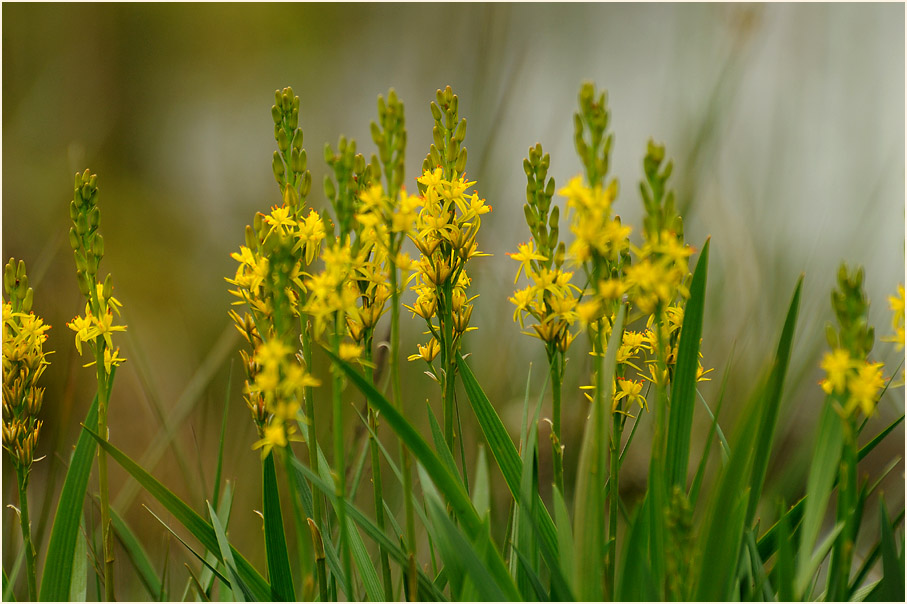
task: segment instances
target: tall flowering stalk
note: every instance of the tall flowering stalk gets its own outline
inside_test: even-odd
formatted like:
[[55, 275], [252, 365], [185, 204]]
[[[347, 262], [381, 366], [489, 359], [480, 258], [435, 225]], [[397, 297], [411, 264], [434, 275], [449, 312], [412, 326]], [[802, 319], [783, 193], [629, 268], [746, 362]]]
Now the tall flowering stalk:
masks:
[[[837, 274], [838, 287], [831, 295], [832, 305], [837, 321], [837, 329], [828, 324], [826, 332], [828, 343], [831, 349], [823, 358], [821, 365], [827, 376], [819, 383], [826, 395], [826, 401], [840, 418], [840, 429], [835, 432], [842, 440], [838, 449], [841, 453], [836, 511], [836, 520], [843, 527], [833, 546], [828, 577], [827, 600], [840, 600], [846, 597], [859, 521], [861, 503], [858, 488], [857, 466], [858, 454], [857, 438], [862, 420], [873, 415], [885, 382], [883, 375], [884, 363], [868, 360], [874, 344], [874, 329], [868, 323], [869, 302], [862, 288], [864, 276], [862, 267], [851, 273], [843, 263]], [[898, 327], [897, 307], [895, 302], [894, 329]]]
[[[99, 264], [104, 254], [104, 240], [99, 231], [100, 211], [97, 205], [99, 193], [97, 185], [97, 176], [87, 170], [75, 175], [74, 198], [70, 205], [70, 215], [74, 225], [70, 230], [70, 242], [75, 258], [79, 288], [86, 300], [85, 315], [75, 317], [67, 326], [75, 332], [75, 345], [81, 356], [83, 343], [95, 358], [85, 366], [95, 365], [98, 388], [98, 434], [106, 440], [108, 436], [107, 422], [109, 402], [115, 369], [125, 360], [119, 356], [119, 348], [113, 345], [112, 333], [126, 330], [125, 325], [114, 325], [114, 314], [119, 315], [122, 305], [113, 295], [112, 279], [109, 273], [102, 283], [98, 281]], [[113, 537], [109, 506], [109, 495], [106, 452], [99, 450], [98, 455], [101, 524], [105, 571], [104, 575], [105, 597], [109, 602], [115, 600], [113, 566], [114, 562]]]
[[527, 287], [516, 291], [509, 300], [515, 305], [514, 319], [524, 329], [528, 318], [535, 320], [530, 325], [533, 331], [523, 332], [541, 340], [545, 346], [552, 386], [552, 442], [554, 483], [560, 493], [564, 493], [563, 472], [563, 446], [561, 442], [561, 393], [567, 350], [577, 334], [570, 329], [577, 320], [576, 308], [580, 289], [571, 283], [573, 273], [562, 270], [565, 259], [565, 244], [559, 241], [559, 207], [550, 205], [556, 186], [553, 178], [546, 179], [551, 157], [543, 152], [542, 146], [538, 144], [530, 149], [523, 165], [527, 178], [527, 202], [524, 206], [524, 212], [532, 237], [528, 243], [520, 243], [517, 253], [508, 254], [520, 263], [515, 279], [516, 284], [522, 272], [530, 283]]
[[[262, 451], [263, 464], [274, 450], [285, 452], [284, 458], [288, 464], [293, 453], [287, 444], [297, 439], [295, 426], [299, 411], [304, 407], [310, 437], [307, 441], [311, 467], [318, 472], [317, 444], [314, 438], [314, 403], [313, 388], [320, 382], [309, 373], [311, 365], [311, 332], [301, 308], [305, 303], [307, 291], [303, 283], [306, 272], [319, 255], [326, 232], [321, 216], [313, 210], [305, 211], [305, 203], [312, 183], [299, 120], [299, 99], [290, 88], [275, 91], [275, 102], [271, 110], [278, 149], [273, 154], [272, 169], [284, 203], [272, 207], [268, 214], [256, 213], [252, 224], [245, 228], [245, 245], [231, 257], [239, 263], [234, 278], [226, 280], [235, 287], [229, 292], [238, 298], [233, 304], [246, 308], [242, 315], [232, 309], [229, 314], [249, 346], [249, 350], [241, 350], [245, 375], [244, 398], [260, 438], [254, 445]], [[314, 521], [317, 530], [323, 533], [324, 503], [319, 495], [313, 498]], [[322, 599], [328, 598], [324, 558], [317, 559], [318, 583]], [[297, 538], [302, 531], [296, 490], [292, 489], [297, 523]], [[305, 560], [304, 545], [299, 543], [300, 552]], [[301, 334], [294, 325], [299, 321]], [[296, 349], [301, 340], [302, 352]]]
[[[449, 86], [444, 91], [438, 90], [431, 109], [435, 124], [433, 128], [433, 143], [423, 165], [423, 175], [417, 179], [422, 198], [413, 240], [421, 255], [416, 265], [416, 281], [412, 288], [419, 297], [410, 309], [425, 320], [431, 338], [410, 360], [422, 359], [429, 364], [430, 373], [441, 387], [443, 400], [444, 436], [449, 449], [454, 451], [456, 401], [455, 397], [456, 359], [463, 334], [475, 328], [469, 327], [473, 307], [467, 291], [471, 281], [465, 270], [467, 261], [473, 257], [487, 255], [478, 251], [476, 237], [481, 224], [481, 216], [492, 210], [474, 191], [471, 195], [466, 191], [476, 183], [465, 179], [467, 152], [462, 145], [466, 131], [466, 119], [458, 120], [458, 99]], [[432, 363], [440, 353], [440, 366], [437, 370]]]
[[38, 596], [36, 585], [36, 552], [32, 541], [27, 494], [27, 487], [42, 422], [38, 417], [43, 401], [44, 389], [37, 384], [48, 363], [43, 346], [47, 338], [46, 331], [51, 328], [32, 312], [34, 292], [28, 285], [25, 263], [11, 258], [4, 270], [4, 299], [2, 317], [3, 412], [2, 443], [16, 471], [19, 500], [18, 513], [25, 551], [26, 574], [29, 598], [36, 602]]

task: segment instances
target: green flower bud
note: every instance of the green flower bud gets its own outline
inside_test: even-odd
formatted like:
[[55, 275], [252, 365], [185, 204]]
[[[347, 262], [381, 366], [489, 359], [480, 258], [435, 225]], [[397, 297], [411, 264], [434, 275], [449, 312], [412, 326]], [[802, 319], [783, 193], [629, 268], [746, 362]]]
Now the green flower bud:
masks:
[[559, 206], [554, 206], [551, 211], [549, 218], [549, 227], [553, 229], [557, 229], [559, 220]]
[[442, 160], [439, 152], [437, 147], [433, 143], [430, 148], [430, 155], [431, 165], [436, 167], [442, 165]]
[[298, 153], [294, 150], [294, 154], [292, 158], [293, 167], [293, 171], [298, 174], [301, 174], [305, 172], [307, 168], [307, 154], [305, 149], [300, 149]]
[[283, 199], [287, 207], [292, 208], [296, 208], [299, 203], [299, 198], [298, 194], [296, 190], [293, 186], [287, 185], [284, 190], [284, 195]]
[[297, 129], [294, 134], [292, 141], [292, 145], [295, 150], [301, 150], [303, 145], [303, 141], [304, 137], [302, 129]]
[[305, 171], [303, 175], [303, 179], [300, 188], [300, 194], [303, 199], [307, 196], [310, 190], [312, 180], [311, 176], [311, 172]]
[[104, 241], [102, 235], [97, 234], [92, 242], [92, 251], [96, 257], [101, 258], [104, 254]]
[[272, 170], [276, 180], [277, 180], [278, 184], [282, 184], [285, 171], [282, 159], [277, 151], [274, 151], [272, 161]]
[[275, 90], [275, 105], [279, 107], [283, 106], [282, 105], [282, 98], [281, 91], [279, 90]]
[[545, 192], [546, 197], [550, 200], [554, 194], [555, 190], [555, 182], [554, 178], [549, 179], [546, 187]]
[[105, 301], [109, 300], [112, 295], [112, 276], [108, 273], [105, 279], [104, 284], [102, 290], [102, 295]]
[[467, 159], [467, 151], [465, 147], [460, 149], [460, 150], [455, 167], [455, 171], [462, 174], [465, 170]]
[[324, 183], [324, 188], [325, 196], [330, 200], [334, 200], [336, 197], [336, 190], [333, 182], [329, 176], [325, 174]]
[[74, 221], [77, 219], [79, 212], [78, 208], [75, 202], [76, 201], [71, 201], [69, 208], [71, 220]]
[[527, 224], [529, 226], [530, 230], [534, 232], [538, 227], [539, 219], [534, 209], [528, 204], [524, 204], [523, 208]]
[[436, 103], [432, 102], [430, 106], [433, 118], [436, 122], [440, 122], [442, 117], [441, 111]]
[[77, 279], [80, 292], [83, 296], [90, 296], [90, 284], [87, 276], [85, 270], [77, 270]]
[[[446, 158], [452, 158], [457, 157], [457, 152], [459, 145], [458, 141], [452, 138], [448, 142], [446, 149]], [[458, 172], [461, 170], [457, 170]]]
[[88, 231], [88, 220], [86, 214], [80, 214], [77, 218], [75, 223], [75, 227], [77, 234], [81, 236], [85, 235]]
[[92, 230], [96, 229], [99, 226], [100, 216], [99, 208], [94, 207], [89, 214], [89, 224]]
[[262, 233], [264, 226], [264, 215], [257, 211], [253, 218], [253, 228], [256, 233]]
[[354, 174], [360, 174], [364, 172], [366, 164], [365, 159], [362, 154], [356, 154], [354, 158]]
[[[295, 130], [298, 126], [299, 115], [298, 112], [298, 108], [297, 106], [289, 115], [287, 121], [287, 125], [291, 130]], [[298, 106], [298, 100], [297, 96], [293, 103]]]
[[245, 239], [246, 247], [253, 251], [258, 248], [258, 241], [252, 228], [250, 225], [246, 225], [245, 230]]
[[281, 129], [278, 133], [277, 139], [278, 147], [281, 152], [286, 152], [289, 147], [290, 141], [289, 141], [285, 130]]
[[324, 154], [323, 154], [325, 162], [330, 166], [335, 162], [335, 156], [329, 143], [326, 143], [324, 149]]
[[457, 141], [462, 142], [465, 140], [466, 130], [466, 120], [467, 119], [463, 118], [457, 127], [454, 137]]
[[11, 258], [9, 262], [5, 267], [4, 274], [4, 288], [8, 297], [10, 297], [16, 285], [16, 280], [15, 267], [14, 265], [15, 259]]

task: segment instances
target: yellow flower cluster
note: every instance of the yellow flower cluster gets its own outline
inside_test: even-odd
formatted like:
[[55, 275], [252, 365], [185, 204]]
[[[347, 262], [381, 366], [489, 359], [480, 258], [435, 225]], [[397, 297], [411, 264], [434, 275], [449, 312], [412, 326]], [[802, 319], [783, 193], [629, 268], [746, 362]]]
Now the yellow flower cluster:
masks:
[[2, 447], [7, 450], [14, 465], [25, 470], [25, 481], [32, 463], [42, 422], [37, 417], [43, 403], [44, 389], [37, 386], [38, 381], [48, 364], [43, 346], [47, 339], [46, 331], [51, 328], [31, 311], [33, 291], [28, 285], [24, 262], [15, 263], [13, 259], [7, 264], [4, 276], [5, 290], [9, 299], [3, 303], [2, 314], [3, 421], [2, 428]]
[[547, 344], [554, 344], [561, 353], [565, 353], [577, 335], [568, 331], [577, 319], [577, 298], [575, 294], [580, 292], [579, 288], [570, 283], [573, 273], [537, 265], [533, 267], [533, 261], [545, 262], [550, 259], [534, 251], [534, 242], [519, 244], [517, 253], [509, 254], [511, 258], [520, 262], [516, 277], [523, 271], [530, 282], [528, 287], [515, 291], [513, 296], [508, 299], [515, 307], [513, 319], [524, 329], [527, 315], [536, 320], [531, 326], [535, 332], [523, 332], [540, 339]]
[[904, 285], [898, 285], [898, 296], [888, 296], [889, 307], [892, 312], [892, 329], [894, 333], [887, 337], [882, 340], [895, 343], [897, 350], [903, 350], [905, 345], [905, 290]]
[[859, 408], [867, 418], [873, 414], [881, 390], [884, 386], [883, 369], [883, 363], [879, 362], [875, 363], [864, 360], [854, 359], [846, 349], [838, 348], [826, 353], [821, 363], [821, 367], [826, 373], [826, 377], [819, 382], [823, 390], [828, 394], [834, 394], [845, 397], [845, 415], [851, 415], [855, 409]]
[[306, 372], [296, 359], [293, 349], [277, 339], [259, 345], [250, 361], [254, 366], [254, 379], [247, 381], [244, 393], [248, 401], [253, 400], [271, 416], [271, 422], [261, 424], [261, 438], [254, 448], [262, 448], [262, 457], [266, 457], [274, 446], [285, 447], [296, 431], [293, 421], [296, 417], [303, 399], [303, 389], [309, 386], [319, 386], [320, 382]]
[[685, 282], [689, 274], [688, 258], [694, 252], [691, 247], [683, 244], [682, 238], [666, 230], [661, 230], [654, 239], [647, 239], [641, 248], [631, 247], [639, 260], [625, 268], [625, 280], [628, 294], [634, 305], [645, 314], [652, 314], [660, 304], [663, 309], [674, 302], [678, 296], [685, 298], [690, 297]]
[[566, 186], [559, 190], [559, 194], [566, 198], [567, 207], [573, 212], [570, 227], [575, 239], [568, 249], [568, 253], [577, 265], [603, 258], [613, 263], [618, 261], [621, 251], [626, 248], [626, 241], [633, 228], [621, 224], [620, 218], [612, 216], [611, 207], [617, 195], [618, 187], [616, 179], [604, 188], [600, 185], [590, 187], [584, 184], [582, 176], [576, 176]]
[[[411, 288], [418, 296], [414, 305], [406, 308], [425, 319], [432, 337], [447, 344], [450, 352], [455, 351], [463, 333], [470, 330], [469, 323], [473, 307], [466, 291], [470, 281], [465, 270], [466, 263], [470, 258], [488, 255], [478, 251], [476, 237], [481, 224], [481, 216], [492, 210], [476, 193], [465, 192], [476, 183], [460, 177], [449, 180], [443, 177], [441, 167], [431, 171], [426, 171], [417, 180], [424, 188], [424, 193], [419, 200], [420, 209], [411, 238], [420, 252], [420, 260], [414, 264], [416, 282]], [[426, 356], [421, 354], [408, 357], [413, 360]], [[438, 318], [438, 326], [432, 322]]]
[[355, 277], [362, 264], [361, 260], [353, 256], [349, 242], [337, 239], [334, 244], [323, 251], [324, 270], [308, 278], [305, 282], [307, 293], [307, 301], [303, 310], [314, 318], [315, 335], [316, 339], [322, 336], [329, 319], [334, 320], [339, 312], [342, 322], [344, 317], [350, 316], [359, 319], [358, 299], [360, 294]]
[[[112, 294], [109, 278], [105, 284], [98, 283], [96, 286], [97, 314], [92, 312], [91, 302], [86, 303], [84, 316], [77, 316], [66, 325], [75, 333], [75, 346], [81, 356], [82, 352], [82, 345], [87, 344], [91, 352], [96, 355], [101, 352], [105, 371], [110, 374], [112, 367], [121, 365], [126, 359], [119, 356], [119, 347], [114, 348], [111, 336], [112, 332], [125, 331], [126, 325], [114, 325], [114, 313], [119, 316], [122, 305]], [[92, 361], [83, 366], [88, 367], [94, 365], [97, 361]]]

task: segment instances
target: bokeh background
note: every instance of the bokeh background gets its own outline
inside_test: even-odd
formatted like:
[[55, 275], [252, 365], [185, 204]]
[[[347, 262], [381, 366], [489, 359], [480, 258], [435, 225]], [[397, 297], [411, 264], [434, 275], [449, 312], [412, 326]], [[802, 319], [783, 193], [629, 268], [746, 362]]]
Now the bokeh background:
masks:
[[[273, 90], [291, 84], [301, 99], [301, 121], [314, 182], [310, 205], [324, 207], [322, 147], [344, 133], [370, 155], [369, 123], [376, 115], [375, 97], [392, 86], [407, 106], [407, 179], [412, 185], [431, 140], [430, 102], [437, 88], [452, 85], [468, 123], [469, 175], [495, 210], [483, 223], [480, 246], [494, 256], [474, 261], [474, 289], [479, 295], [468, 341], [475, 372], [513, 434], [517, 434], [529, 362], [535, 366], [534, 393], [540, 388], [545, 360], [538, 342], [519, 333], [508, 302], [516, 266], [505, 254], [529, 237], [521, 212], [526, 184], [521, 164], [529, 146], [542, 142], [559, 186], [581, 170], [572, 142], [572, 116], [580, 83], [587, 78], [608, 91], [615, 141], [611, 171], [622, 182], [616, 210], [631, 225], [642, 223], [638, 183], [648, 137], [666, 144], [688, 239], [697, 249], [712, 236], [703, 348], [704, 364], [717, 369], [702, 394], [713, 402], [726, 368], [728, 397], [720, 420], [727, 432], [769, 358], [798, 275], [806, 274], [800, 322], [762, 514], [767, 522], [782, 501], [800, 496], [822, 393], [816, 385], [836, 270], [841, 261], [863, 265], [878, 338], [890, 332], [886, 297], [904, 280], [905, 120], [904, 5], [324, 4], [227, 5], [4, 4], [2, 8], [2, 252], [27, 261], [38, 313], [53, 325], [47, 347], [56, 351], [45, 377], [44, 426], [30, 496], [41, 562], [66, 464], [95, 387], [93, 373], [82, 368], [65, 323], [83, 309], [67, 239], [73, 173], [88, 167], [99, 175], [106, 254], [101, 270], [111, 272], [129, 329], [122, 345], [127, 362], [117, 374], [110, 419], [111, 440], [199, 510], [210, 496], [223, 407], [229, 405], [224, 472], [238, 486], [230, 527], [231, 540], [260, 568], [264, 568], [258, 454], [250, 449], [256, 435], [239, 393], [238, 336], [229, 324], [227, 284], [246, 223], [280, 199], [271, 172]], [[169, 564], [174, 599], [181, 595], [190, 557], [141, 506], [161, 510], [112, 464], [113, 503], [138, 534], [159, 570]], [[567, 481], [572, 482], [585, 409], [578, 387], [589, 373], [580, 339], [565, 377]], [[440, 398], [420, 366], [409, 364], [403, 373], [413, 422], [425, 425], [424, 401]], [[648, 451], [644, 429], [628, 460], [621, 488], [630, 502], [643, 487]], [[904, 412], [903, 388], [886, 396], [867, 430], [873, 433]], [[9, 570], [20, 545], [12, 510], [3, 509], [3, 566]], [[902, 426], [864, 465], [870, 474], [905, 449]], [[146, 597], [128, 564], [119, 564], [118, 595], [125, 599]], [[903, 462], [883, 484], [890, 510], [903, 507]], [[481, 437], [467, 409], [462, 407], [470, 465]], [[403, 343], [411, 351], [423, 337], [418, 322], [404, 320]], [[904, 358], [890, 344], [878, 343], [876, 357], [893, 368]], [[4, 504], [15, 501], [13, 472], [4, 458]], [[694, 452], [702, 447], [707, 425], [697, 409]], [[349, 448], [359, 454], [358, 428], [349, 422]]]

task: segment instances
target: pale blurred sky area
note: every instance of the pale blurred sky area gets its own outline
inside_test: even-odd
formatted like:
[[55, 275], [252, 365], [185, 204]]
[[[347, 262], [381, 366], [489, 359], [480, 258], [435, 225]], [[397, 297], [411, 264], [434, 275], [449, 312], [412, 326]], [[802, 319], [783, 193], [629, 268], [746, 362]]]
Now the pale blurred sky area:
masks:
[[[573, 117], [582, 80], [607, 90], [614, 141], [612, 173], [621, 183], [615, 210], [638, 231], [643, 210], [638, 188], [648, 138], [666, 144], [688, 240], [697, 249], [711, 236], [711, 257], [703, 344], [704, 362], [720, 379], [731, 356], [727, 421], [731, 422], [769, 358], [798, 275], [805, 273], [804, 296], [788, 391], [778, 434], [783, 452], [810, 435], [822, 395], [816, 385], [837, 266], [843, 261], [863, 265], [878, 338], [891, 332], [887, 300], [905, 275], [905, 6], [897, 4], [2, 4], [2, 248], [4, 257], [25, 258], [35, 291], [35, 309], [53, 325], [46, 411], [65, 425], [49, 421], [42, 451], [66, 458], [92, 394], [93, 373], [82, 369], [65, 323], [82, 309], [67, 237], [73, 174], [87, 167], [100, 175], [102, 228], [107, 248], [101, 271], [111, 271], [129, 328], [110, 421], [113, 439], [136, 458], [147, 452], [163, 422], [179, 419], [178, 442], [212, 462], [230, 359], [239, 359], [226, 314], [230, 300], [224, 279], [236, 270], [229, 253], [237, 250], [253, 214], [281, 201], [271, 171], [273, 90], [291, 85], [301, 99], [301, 119], [313, 182], [309, 204], [324, 208], [322, 149], [343, 133], [371, 155], [369, 124], [376, 116], [376, 97], [393, 86], [406, 105], [408, 137], [406, 181], [412, 185], [431, 141], [430, 103], [437, 89], [451, 84], [467, 121], [468, 175], [495, 210], [483, 222], [479, 245], [494, 256], [475, 260], [476, 309], [469, 344], [480, 380], [514, 431], [522, 402], [528, 360], [543, 367], [542, 348], [512, 323], [511, 295], [516, 264], [504, 254], [529, 237], [522, 210], [526, 192], [521, 160], [537, 141], [551, 154], [551, 172], [560, 186], [582, 170], [573, 146]], [[255, 469], [254, 431], [241, 400], [236, 362], [231, 412], [236, 444], [225, 463]], [[566, 419], [581, 420], [585, 356], [579, 348], [566, 379], [574, 394]], [[159, 468], [173, 467], [173, 489], [198, 499], [187, 473], [165, 454]], [[403, 340], [407, 355], [425, 336], [405, 312]], [[879, 422], [903, 412], [903, 389], [882, 402]], [[404, 378], [433, 398], [435, 386], [411, 363]], [[171, 411], [194, 383], [199, 402], [181, 417]], [[877, 357], [894, 367], [904, 356], [879, 342]], [[579, 439], [582, 421], [573, 421], [573, 438]], [[719, 378], [703, 392], [714, 397]], [[53, 458], [35, 473], [49, 473]]]

